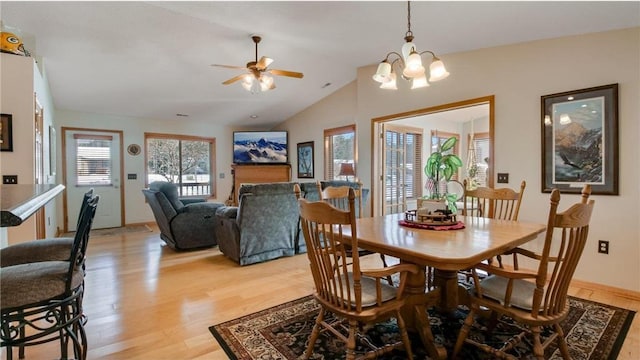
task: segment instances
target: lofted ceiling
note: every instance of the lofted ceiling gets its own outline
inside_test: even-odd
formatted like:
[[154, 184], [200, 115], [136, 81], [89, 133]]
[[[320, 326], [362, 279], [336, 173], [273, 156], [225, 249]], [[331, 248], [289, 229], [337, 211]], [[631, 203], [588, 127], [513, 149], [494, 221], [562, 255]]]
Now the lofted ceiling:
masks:
[[[315, 2], [311, 1], [287, 2], [133, 2], [30, 2], [1, 1], [0, 13], [4, 26], [18, 30], [27, 47], [44, 67], [56, 109], [156, 119], [194, 120], [241, 127], [268, 128], [290, 117], [355, 79], [358, 67], [374, 64], [382, 60], [388, 51], [400, 51], [407, 24], [406, 1]], [[446, 54], [541, 39], [640, 26], [640, 1], [612, 2], [474, 2], [412, 2], [412, 28], [418, 50], [433, 50], [446, 62]], [[303, 79], [276, 77], [276, 90], [254, 95], [244, 90], [239, 83], [225, 86], [221, 82], [239, 74], [240, 70], [211, 67], [213, 63], [243, 66], [254, 58], [254, 46], [250, 38], [252, 34], [262, 35], [259, 52], [276, 60], [269, 68], [292, 70], [305, 73]]]

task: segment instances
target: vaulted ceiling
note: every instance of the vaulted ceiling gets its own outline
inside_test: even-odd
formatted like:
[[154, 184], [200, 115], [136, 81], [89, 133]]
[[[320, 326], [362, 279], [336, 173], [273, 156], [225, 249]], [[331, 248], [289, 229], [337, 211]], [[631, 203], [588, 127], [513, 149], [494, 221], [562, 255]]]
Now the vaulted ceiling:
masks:
[[[44, 66], [57, 109], [158, 119], [177, 119], [176, 114], [187, 114], [180, 121], [194, 120], [248, 127], [268, 128], [293, 115], [355, 79], [358, 67], [378, 63], [390, 51], [399, 51], [407, 28], [407, 3], [399, 1], [373, 2], [240, 2], [23, 2], [1, 1], [0, 12], [4, 26], [19, 33], [27, 47]], [[640, 1], [616, 2], [413, 2], [411, 24], [418, 50], [433, 50], [443, 59], [450, 53], [556, 37], [640, 26]], [[292, 70], [305, 73], [303, 79], [276, 77], [276, 90], [252, 95], [237, 83], [225, 86], [220, 83], [242, 71], [211, 67], [213, 63], [243, 66], [254, 58], [254, 48], [250, 34], [261, 34], [260, 54], [274, 58], [271, 68]]]

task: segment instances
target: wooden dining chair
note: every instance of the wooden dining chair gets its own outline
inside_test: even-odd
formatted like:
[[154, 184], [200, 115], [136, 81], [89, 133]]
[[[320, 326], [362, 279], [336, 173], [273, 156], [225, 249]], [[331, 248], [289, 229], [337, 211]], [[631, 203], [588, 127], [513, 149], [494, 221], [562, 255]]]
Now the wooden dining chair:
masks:
[[494, 219], [517, 221], [520, 207], [523, 195], [526, 185], [526, 180], [521, 182], [519, 191], [508, 188], [496, 188], [480, 187], [470, 190], [466, 180], [464, 180], [464, 193], [463, 200], [462, 215], [482, 217]]
[[[345, 210], [349, 210], [349, 189], [353, 189], [355, 197], [355, 209], [357, 218], [362, 218], [363, 214], [363, 207], [362, 184], [358, 182], [357, 188], [354, 188], [347, 185], [341, 186], [328, 186], [323, 189], [321, 184], [318, 180], [317, 186], [320, 199], [340, 209]], [[376, 253], [363, 249], [358, 249], [359, 256], [366, 256]], [[379, 254], [381, 260], [384, 267], [388, 266], [385, 255], [383, 254]], [[345, 255], [350, 258], [352, 257], [352, 249], [347, 245]], [[389, 284], [393, 284], [393, 280], [390, 276], [387, 280]]]
[[[570, 283], [586, 243], [594, 201], [588, 199], [591, 192], [590, 184], [583, 187], [581, 202], [575, 204], [563, 212], [557, 212], [560, 196], [559, 190], [554, 189], [551, 195], [546, 234], [542, 251], [538, 253], [520, 248], [507, 252], [515, 257], [513, 270], [482, 263], [472, 270], [475, 285], [470, 294], [470, 311], [465, 321], [455, 345], [452, 358], [456, 358], [465, 342], [474, 345], [498, 358], [508, 358], [506, 353], [527, 336], [531, 336], [533, 341], [533, 353], [537, 359], [544, 359], [544, 349], [557, 338], [562, 358], [571, 359], [560, 322], [565, 319], [569, 311], [567, 294]], [[502, 347], [498, 349], [468, 337], [475, 316], [485, 309], [491, 310], [492, 321], [487, 329], [493, 329], [496, 322], [506, 316], [522, 325], [522, 333], [506, 341]], [[538, 264], [537, 270], [520, 269], [516, 258], [523, 256]], [[552, 333], [542, 344], [540, 335], [543, 327], [551, 327]], [[492, 274], [480, 281], [476, 270], [482, 270]]]
[[[361, 269], [358, 252], [353, 252], [350, 264], [344, 255], [347, 247], [358, 248], [358, 242], [354, 201], [355, 197], [355, 189], [348, 189], [348, 210], [342, 210], [323, 201], [310, 202], [305, 199], [299, 199], [300, 213], [303, 233], [307, 248], [307, 254], [315, 286], [315, 297], [321, 307], [313, 328], [304, 357], [309, 360], [313, 352], [314, 345], [321, 331], [329, 331], [346, 344], [346, 359], [371, 359], [395, 349], [404, 349], [408, 358], [413, 358], [409, 339], [400, 310], [405, 304], [403, 295], [408, 273], [417, 274], [420, 269], [414, 264], [400, 264], [378, 269]], [[361, 338], [363, 325], [384, 321], [391, 317], [396, 317], [400, 336], [400, 340], [376, 346], [369, 341], [361, 341], [361, 345], [371, 350], [356, 356], [356, 341]], [[397, 288], [385, 283], [382, 279], [399, 272], [400, 283]], [[336, 315], [336, 320], [328, 321], [327, 312]], [[350, 230], [350, 237], [343, 236], [345, 228]], [[341, 331], [342, 329], [348, 330], [345, 336]]]
[[[517, 221], [520, 207], [527, 182], [523, 180], [520, 185], [519, 191], [508, 188], [496, 188], [480, 187], [469, 190], [466, 178], [463, 182], [464, 189], [462, 215], [480, 217], [503, 220]], [[497, 256], [498, 263], [502, 266], [502, 261], [501, 256]], [[467, 271], [462, 271], [469, 277], [470, 273]], [[490, 263], [494, 259], [488, 259]]]

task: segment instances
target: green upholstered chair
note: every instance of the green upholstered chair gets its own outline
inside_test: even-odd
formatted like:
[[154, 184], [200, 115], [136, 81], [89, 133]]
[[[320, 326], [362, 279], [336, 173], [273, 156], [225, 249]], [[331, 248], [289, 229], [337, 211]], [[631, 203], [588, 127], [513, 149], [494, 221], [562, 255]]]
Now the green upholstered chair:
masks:
[[178, 250], [185, 250], [211, 247], [217, 245], [215, 229], [216, 222], [215, 217], [216, 210], [225, 205], [215, 202], [208, 202], [204, 199], [180, 198], [175, 184], [164, 182], [154, 182], [149, 184], [149, 188], [142, 191], [153, 212], [157, 224], [161, 232], [160, 237], [172, 248]]
[[226, 256], [242, 265], [246, 265], [265, 261], [285, 256], [291, 256], [295, 254], [299, 233], [299, 213], [297, 200], [300, 196], [300, 188], [297, 183], [287, 182], [283, 183], [251, 184], [243, 184], [239, 190], [239, 207], [224, 207], [219, 209], [216, 214], [217, 224], [216, 229], [219, 247], [220, 251]]

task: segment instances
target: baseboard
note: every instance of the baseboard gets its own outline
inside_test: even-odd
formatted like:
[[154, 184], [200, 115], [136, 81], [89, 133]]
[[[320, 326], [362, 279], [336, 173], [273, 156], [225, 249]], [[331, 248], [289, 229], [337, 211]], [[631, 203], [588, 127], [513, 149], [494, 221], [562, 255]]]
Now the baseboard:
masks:
[[139, 222], [137, 223], [128, 223], [124, 225], [125, 227], [128, 226], [146, 226], [152, 228], [155, 226], [155, 222]]
[[[607, 292], [618, 296], [637, 301], [640, 301], [640, 292], [601, 284], [581, 280], [571, 279], [571, 286], [573, 286], [591, 290]], [[504, 264], [504, 268], [509, 270], [513, 270], [512, 266], [508, 264]], [[534, 270], [528, 269], [531, 271], [536, 271]]]
[[571, 281], [571, 285], [573, 286], [600, 291], [604, 291], [622, 297], [637, 301], [640, 301], [640, 292], [615, 287], [611, 286], [574, 279]]

